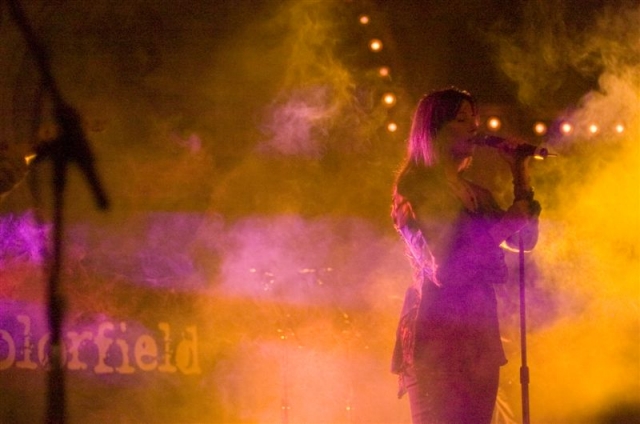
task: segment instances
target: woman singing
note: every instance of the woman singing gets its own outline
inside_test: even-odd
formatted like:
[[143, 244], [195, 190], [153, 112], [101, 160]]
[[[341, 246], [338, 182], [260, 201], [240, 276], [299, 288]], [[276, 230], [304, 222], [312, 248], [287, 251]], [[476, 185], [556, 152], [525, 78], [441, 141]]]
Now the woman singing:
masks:
[[[471, 164], [478, 124], [476, 105], [470, 93], [454, 88], [447, 88], [422, 97], [415, 112], [409, 137], [407, 159], [397, 177], [393, 193], [392, 216], [395, 227], [406, 243], [414, 272], [414, 284], [407, 290], [399, 324], [391, 371], [400, 375], [400, 396], [408, 391], [413, 423], [490, 424], [497, 393], [500, 368], [506, 361], [500, 338], [496, 299], [493, 284], [504, 283], [508, 276], [501, 243], [517, 245], [518, 232], [529, 250], [537, 241], [537, 220], [541, 207], [533, 198], [527, 167], [528, 158], [517, 154], [515, 148], [505, 148], [500, 152], [513, 174], [515, 200], [506, 212], [500, 208], [489, 191], [463, 177], [464, 172]], [[515, 145], [516, 141], [508, 140], [507, 144]]]

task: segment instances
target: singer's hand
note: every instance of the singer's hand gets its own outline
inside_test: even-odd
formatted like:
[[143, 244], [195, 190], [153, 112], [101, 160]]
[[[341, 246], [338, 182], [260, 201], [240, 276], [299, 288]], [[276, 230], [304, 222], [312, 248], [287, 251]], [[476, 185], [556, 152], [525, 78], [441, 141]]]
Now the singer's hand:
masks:
[[503, 242], [530, 223], [536, 223], [538, 215], [540, 214], [540, 206], [538, 202], [534, 200], [516, 200], [505, 213], [499, 222], [489, 230], [490, 234], [498, 244]]
[[511, 173], [513, 177], [514, 191], [514, 198], [519, 199], [528, 193], [532, 192], [529, 173], [529, 163], [531, 156], [527, 154], [522, 154], [520, 148], [527, 144], [516, 138], [506, 138], [498, 149], [500, 157], [509, 165]]
[[534, 219], [538, 217], [541, 211], [541, 207], [539, 203], [535, 200], [516, 200], [507, 211], [505, 215], [512, 219], [516, 219], [521, 220], [521, 219], [528, 220]]

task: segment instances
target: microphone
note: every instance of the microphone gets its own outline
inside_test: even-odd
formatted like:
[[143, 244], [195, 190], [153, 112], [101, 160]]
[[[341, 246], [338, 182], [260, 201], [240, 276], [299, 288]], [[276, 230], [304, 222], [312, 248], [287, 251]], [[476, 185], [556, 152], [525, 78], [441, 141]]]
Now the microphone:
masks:
[[536, 159], [542, 160], [556, 155], [549, 152], [546, 148], [526, 143], [522, 143], [514, 146], [514, 145], [509, 144], [505, 138], [491, 135], [480, 134], [472, 138], [472, 143], [477, 145], [490, 147], [499, 149], [516, 155], [522, 157], [532, 156]]

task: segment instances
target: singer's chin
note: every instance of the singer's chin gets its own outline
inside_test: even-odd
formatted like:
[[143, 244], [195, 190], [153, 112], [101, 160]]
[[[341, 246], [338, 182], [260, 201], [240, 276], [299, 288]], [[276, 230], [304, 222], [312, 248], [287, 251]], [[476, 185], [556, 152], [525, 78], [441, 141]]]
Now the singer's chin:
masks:
[[451, 152], [451, 157], [455, 162], [460, 164], [458, 169], [461, 170], [467, 167], [467, 162], [471, 163], [474, 149], [475, 151], [475, 146], [470, 147], [472, 148], [466, 149], [457, 149]]
[[472, 156], [468, 156], [464, 158], [460, 163], [459, 171], [463, 171], [469, 169], [472, 165], [473, 161], [473, 157]]

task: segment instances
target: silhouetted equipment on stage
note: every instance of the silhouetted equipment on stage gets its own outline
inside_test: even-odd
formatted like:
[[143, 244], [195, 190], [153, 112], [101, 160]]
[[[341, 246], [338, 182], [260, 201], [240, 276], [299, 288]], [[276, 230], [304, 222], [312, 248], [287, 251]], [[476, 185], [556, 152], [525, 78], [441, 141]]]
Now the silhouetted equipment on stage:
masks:
[[54, 205], [53, 249], [49, 273], [49, 282], [47, 291], [48, 307], [48, 318], [51, 335], [50, 367], [47, 390], [47, 399], [46, 422], [58, 424], [65, 422], [65, 376], [63, 368], [62, 359], [64, 345], [61, 339], [61, 332], [64, 314], [64, 299], [59, 282], [62, 259], [64, 192], [66, 184], [66, 174], [69, 164], [74, 163], [78, 166], [90, 186], [98, 207], [103, 210], [108, 207], [108, 201], [94, 167], [94, 158], [81, 126], [81, 120], [76, 110], [64, 100], [54, 80], [47, 52], [30, 25], [19, 0], [8, 0], [10, 14], [24, 38], [29, 52], [33, 57], [40, 75], [43, 92], [49, 95], [53, 104], [53, 117], [59, 130], [58, 137], [36, 148], [36, 161], [51, 160], [53, 164], [53, 179]]
[[[519, 318], [520, 322], [521, 361], [520, 374], [522, 411], [522, 416], [523, 424], [530, 424], [529, 386], [530, 378], [529, 369], [527, 361], [526, 324], [526, 299], [524, 246], [524, 242], [521, 233], [518, 234], [519, 247], [518, 251], [519, 257], [519, 294], [520, 314]], [[471, 140], [475, 145], [485, 146], [501, 150], [523, 158], [531, 156], [537, 159], [545, 159], [548, 157], [553, 157], [558, 155], [549, 152], [547, 148], [527, 143], [510, 143], [508, 139], [493, 135], [479, 134]]]

